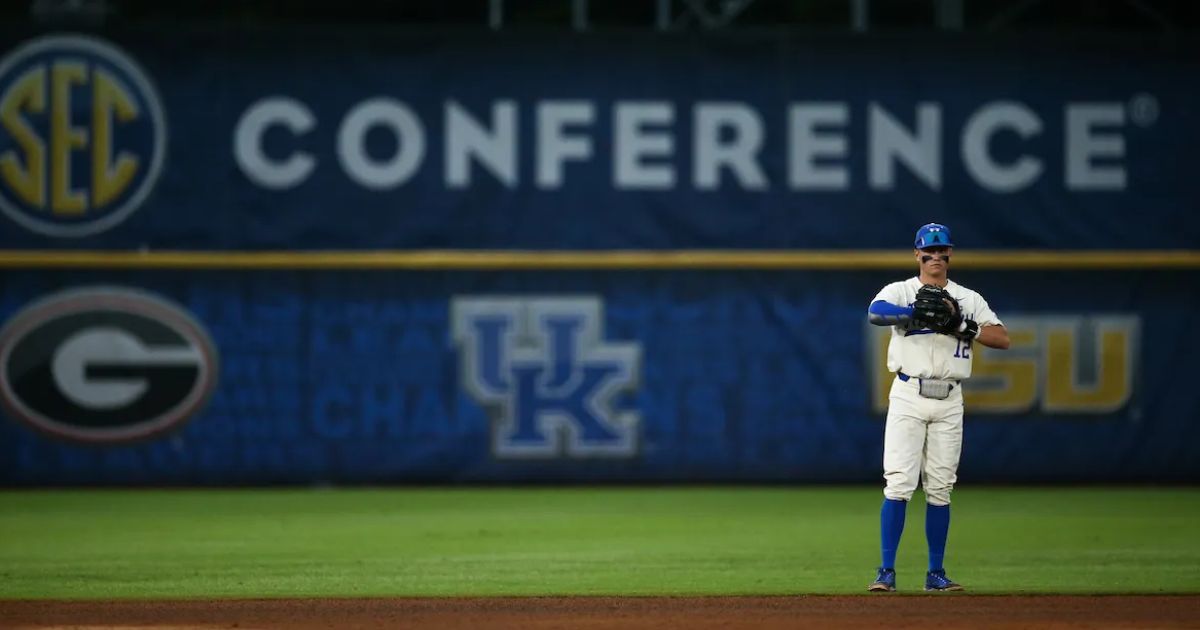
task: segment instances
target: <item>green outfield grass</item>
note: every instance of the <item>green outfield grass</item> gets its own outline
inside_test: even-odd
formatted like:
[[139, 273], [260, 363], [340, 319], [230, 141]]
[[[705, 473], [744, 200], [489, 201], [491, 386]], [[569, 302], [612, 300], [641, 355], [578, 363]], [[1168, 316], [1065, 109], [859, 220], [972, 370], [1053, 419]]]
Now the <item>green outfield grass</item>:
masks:
[[[795, 488], [655, 488], [87, 491], [0, 491], [0, 598], [109, 598], [416, 595], [651, 594], [747, 594], [864, 593], [878, 560], [878, 487]], [[950, 575], [977, 593], [1200, 593], [1200, 489], [1034, 489], [966, 488], [956, 492], [947, 561]], [[919, 592], [925, 566], [924, 507], [919, 498], [910, 508], [898, 566], [901, 591]]]

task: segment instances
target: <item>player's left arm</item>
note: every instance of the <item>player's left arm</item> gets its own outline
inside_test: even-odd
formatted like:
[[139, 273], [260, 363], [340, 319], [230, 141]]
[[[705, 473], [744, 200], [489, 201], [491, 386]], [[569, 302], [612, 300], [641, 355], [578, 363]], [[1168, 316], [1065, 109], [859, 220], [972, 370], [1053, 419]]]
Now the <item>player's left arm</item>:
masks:
[[1010, 349], [1010, 339], [1005, 327], [981, 295], [975, 292], [972, 296], [975, 320], [965, 319], [961, 326], [959, 335], [976, 340], [983, 345], [991, 348], [1003, 350]]
[[980, 343], [991, 348], [1006, 350], [1010, 348], [1010, 339], [1005, 327], [999, 324], [981, 326], [975, 339]]

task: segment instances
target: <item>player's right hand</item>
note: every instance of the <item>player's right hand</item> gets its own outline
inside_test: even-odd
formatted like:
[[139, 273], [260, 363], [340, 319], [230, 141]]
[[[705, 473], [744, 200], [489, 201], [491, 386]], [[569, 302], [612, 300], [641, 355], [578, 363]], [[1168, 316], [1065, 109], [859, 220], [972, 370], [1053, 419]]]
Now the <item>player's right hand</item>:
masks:
[[943, 288], [927, 284], [918, 291], [916, 299], [913, 305], [913, 321], [924, 327], [940, 332], [947, 332], [952, 323], [955, 330], [961, 321], [961, 310], [956, 300], [947, 293]]

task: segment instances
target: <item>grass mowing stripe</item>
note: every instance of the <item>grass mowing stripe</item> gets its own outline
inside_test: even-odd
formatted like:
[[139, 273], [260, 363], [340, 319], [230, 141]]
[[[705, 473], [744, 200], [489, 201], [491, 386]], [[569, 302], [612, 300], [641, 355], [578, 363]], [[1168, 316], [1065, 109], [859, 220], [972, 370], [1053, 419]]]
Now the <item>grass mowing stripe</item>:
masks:
[[[670, 594], [862, 593], [878, 561], [878, 487], [552, 488], [119, 491], [0, 491], [0, 598], [210, 597], [403, 595]], [[1200, 545], [1194, 526], [1200, 519], [1200, 490], [1189, 488], [1055, 489], [969, 488], [956, 492], [947, 561], [951, 576], [978, 593], [1125, 593], [1200, 592]], [[901, 591], [919, 591], [925, 567], [924, 512], [919, 496], [910, 507], [898, 565]]]

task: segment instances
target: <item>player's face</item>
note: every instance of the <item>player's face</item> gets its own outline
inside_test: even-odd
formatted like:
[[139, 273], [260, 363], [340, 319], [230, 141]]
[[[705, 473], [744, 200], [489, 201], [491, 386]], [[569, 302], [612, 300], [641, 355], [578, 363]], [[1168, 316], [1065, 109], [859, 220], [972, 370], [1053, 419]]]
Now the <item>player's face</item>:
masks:
[[915, 250], [915, 255], [922, 271], [930, 275], [939, 276], [945, 274], [948, 268], [953, 248], [941, 246], [936, 246]]

